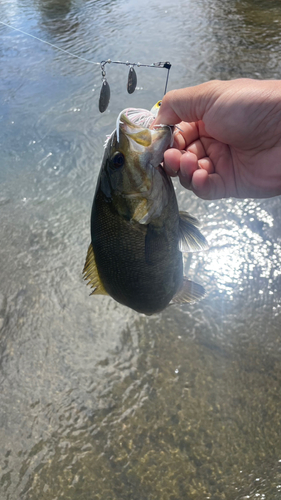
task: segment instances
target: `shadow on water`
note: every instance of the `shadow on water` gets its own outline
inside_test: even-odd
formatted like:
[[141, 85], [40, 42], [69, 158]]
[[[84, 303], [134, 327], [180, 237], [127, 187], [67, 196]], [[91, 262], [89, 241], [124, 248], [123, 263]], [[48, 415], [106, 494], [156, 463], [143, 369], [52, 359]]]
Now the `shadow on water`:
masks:
[[76, 12], [71, 10], [72, 4], [72, 0], [66, 0], [59, 2], [55, 0], [52, 1], [48, 0], [37, 0], [33, 2], [35, 7], [41, 13], [41, 20], [40, 24], [42, 29], [47, 31], [49, 35], [63, 42], [65, 37], [65, 42], [73, 37], [79, 28], [79, 21], [77, 17]]
[[206, 7], [208, 14], [208, 24], [205, 35], [208, 42], [212, 39], [212, 43], [206, 43], [207, 59], [205, 63], [210, 78], [228, 79], [240, 77], [263, 78], [280, 78], [280, 60], [279, 56], [281, 45], [280, 27], [281, 19], [281, 4], [275, 1], [270, 2], [246, 0], [238, 0], [234, 2], [224, 2], [219, 0], [214, 2], [206, 2]]
[[35, 7], [39, 9], [44, 17], [51, 19], [55, 19], [59, 17], [63, 17], [67, 15], [71, 10], [72, 4], [72, 0], [63, 0], [58, 2], [57, 0], [35, 0], [34, 3]]
[[[211, 250], [183, 259], [187, 276], [207, 286], [207, 297], [197, 305], [170, 307], [160, 315], [145, 318], [105, 297], [90, 297], [81, 274], [90, 237], [89, 228], [90, 209], [101, 160], [105, 135], [113, 129], [120, 107], [134, 106], [149, 107], [158, 100], [164, 84], [163, 73], [149, 70], [138, 73], [140, 86], [131, 97], [126, 92], [127, 69], [109, 67], [112, 97], [108, 112], [99, 116], [97, 105], [101, 73], [81, 61], [64, 56], [0, 25], [2, 77], [0, 81], [0, 177], [0, 394], [0, 500], [53, 500], [61, 498], [72, 500], [255, 500], [277, 500], [281, 493], [280, 383], [281, 373], [280, 301], [281, 275], [280, 200], [225, 200], [205, 203], [175, 184], [180, 207], [199, 217]], [[33, 28], [38, 36], [69, 50], [97, 61], [105, 57], [149, 61], [172, 60], [171, 86], [179, 87], [213, 78], [231, 78], [235, 76], [270, 77], [278, 75], [280, 63], [280, 32], [281, 12], [278, 2], [182, 2], [172, 5], [154, 0], [102, 2], [90, 1], [17, 3], [12, 0], [0, 9], [4, 22], [18, 22], [22, 29]], [[178, 37], [183, 28], [187, 37]]]

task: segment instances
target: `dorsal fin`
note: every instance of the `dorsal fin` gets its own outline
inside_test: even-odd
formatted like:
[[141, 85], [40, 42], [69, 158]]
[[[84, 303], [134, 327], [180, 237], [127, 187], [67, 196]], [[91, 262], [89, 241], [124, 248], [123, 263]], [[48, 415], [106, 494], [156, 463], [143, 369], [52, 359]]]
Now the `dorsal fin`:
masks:
[[199, 221], [195, 218], [191, 216], [186, 212], [179, 212], [180, 219], [179, 224], [179, 248], [181, 252], [193, 252], [205, 250], [208, 248], [208, 244], [205, 238], [199, 230], [197, 226], [199, 226]]
[[201, 299], [206, 295], [204, 287], [192, 281], [185, 277], [183, 277], [183, 281], [182, 286], [175, 296], [173, 298], [171, 302], [171, 304], [176, 303], [180, 304], [185, 303], [190, 303], [195, 302]]
[[86, 281], [88, 281], [87, 285], [89, 285], [94, 289], [90, 295], [97, 294], [108, 295], [100, 279], [97, 268], [96, 264], [95, 259], [92, 243], [89, 246], [85, 263], [83, 271], [83, 276]]

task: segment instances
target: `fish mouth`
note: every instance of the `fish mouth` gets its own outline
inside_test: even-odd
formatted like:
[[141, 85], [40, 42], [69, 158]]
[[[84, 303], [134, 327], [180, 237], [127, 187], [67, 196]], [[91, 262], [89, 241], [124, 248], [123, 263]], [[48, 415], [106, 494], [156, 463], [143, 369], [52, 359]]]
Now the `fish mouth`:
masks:
[[117, 134], [117, 139], [119, 143], [119, 136], [118, 138], [120, 124], [122, 124], [132, 129], [132, 132], [137, 130], [137, 128], [148, 129], [154, 120], [155, 118], [152, 112], [148, 110], [139, 108], [127, 108], [120, 112], [117, 118], [116, 126]]
[[123, 133], [129, 141], [132, 150], [139, 152], [144, 152], [144, 149], [151, 148], [164, 151], [173, 144], [173, 129], [168, 125], [157, 125], [151, 129], [148, 127], [151, 125], [155, 118], [154, 114], [148, 110], [132, 108], [127, 108], [118, 115], [116, 126], [116, 138], [118, 143], [120, 143], [120, 137]]

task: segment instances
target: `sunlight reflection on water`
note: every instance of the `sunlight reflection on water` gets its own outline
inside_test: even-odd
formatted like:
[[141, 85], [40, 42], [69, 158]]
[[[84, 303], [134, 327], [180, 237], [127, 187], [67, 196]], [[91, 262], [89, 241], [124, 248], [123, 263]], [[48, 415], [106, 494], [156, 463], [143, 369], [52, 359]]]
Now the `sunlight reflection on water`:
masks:
[[[219, 214], [221, 207], [212, 202], [208, 206], [209, 214], [206, 218], [206, 226], [208, 233], [208, 240], [210, 247], [205, 268], [207, 272], [215, 277], [218, 290], [226, 293], [231, 299], [238, 288], [241, 292], [249, 280], [253, 280], [258, 272], [260, 278], [266, 278], [270, 295], [278, 290], [272, 290], [273, 278], [280, 276], [280, 268], [281, 246], [276, 242], [272, 241], [262, 234], [263, 227], [273, 228], [274, 224], [273, 217], [264, 208], [260, 207], [258, 201], [236, 201], [230, 200], [225, 202], [228, 219], [220, 220]], [[192, 266], [196, 268], [196, 262]], [[263, 293], [263, 289], [258, 292]]]

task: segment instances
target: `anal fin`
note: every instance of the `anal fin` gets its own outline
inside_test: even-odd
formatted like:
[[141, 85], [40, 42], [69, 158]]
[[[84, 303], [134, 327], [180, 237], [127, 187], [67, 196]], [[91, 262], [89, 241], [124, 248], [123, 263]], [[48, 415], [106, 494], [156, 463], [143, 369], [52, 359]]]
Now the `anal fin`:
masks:
[[92, 243], [89, 246], [85, 263], [83, 271], [83, 278], [87, 281], [87, 285], [89, 285], [94, 289], [90, 295], [97, 294], [104, 295], [108, 295], [100, 279], [97, 268], [96, 264], [95, 259]]
[[195, 302], [203, 298], [206, 294], [205, 290], [203, 286], [192, 281], [185, 277], [183, 277], [183, 281], [182, 286], [175, 296], [173, 298], [171, 302], [171, 304], [175, 303], [179, 304], [186, 303], [190, 303]]

